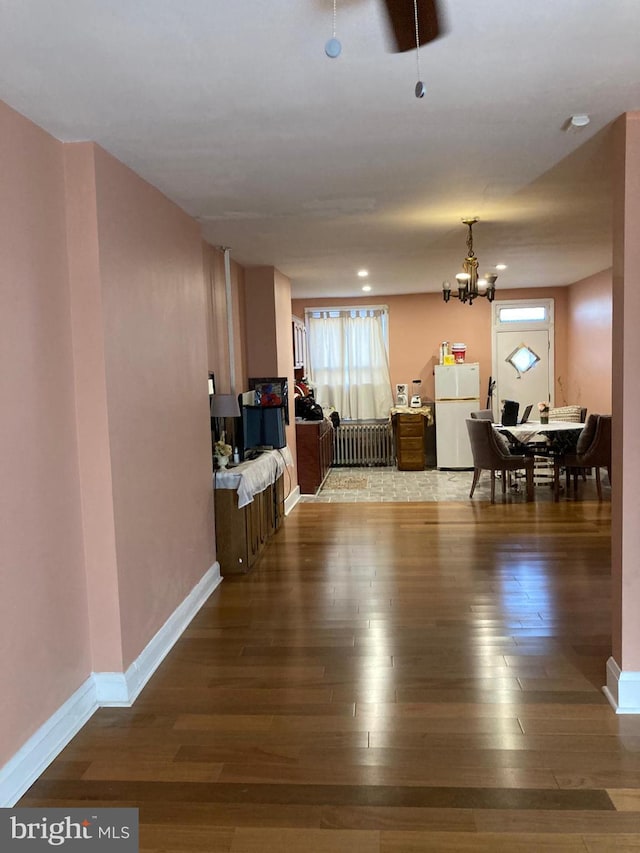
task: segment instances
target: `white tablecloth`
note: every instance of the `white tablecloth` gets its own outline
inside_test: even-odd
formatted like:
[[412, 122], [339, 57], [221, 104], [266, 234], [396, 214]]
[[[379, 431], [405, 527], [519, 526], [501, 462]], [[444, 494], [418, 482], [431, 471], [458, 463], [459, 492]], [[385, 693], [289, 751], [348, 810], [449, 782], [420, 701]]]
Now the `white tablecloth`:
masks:
[[213, 483], [215, 489], [225, 489], [236, 490], [238, 495], [238, 507], [241, 508], [251, 503], [255, 495], [261, 492], [274, 482], [284, 471], [286, 467], [293, 466], [293, 459], [290, 449], [286, 446], [282, 448], [263, 452], [256, 459], [243, 462], [234, 467], [214, 472]]
[[522, 424], [511, 426], [504, 426], [500, 424], [494, 424], [495, 428], [501, 431], [507, 431], [521, 442], [525, 443], [530, 441], [540, 435], [547, 435], [553, 432], [571, 430], [582, 430], [585, 424], [566, 421], [554, 421], [544, 424], [533, 421]]

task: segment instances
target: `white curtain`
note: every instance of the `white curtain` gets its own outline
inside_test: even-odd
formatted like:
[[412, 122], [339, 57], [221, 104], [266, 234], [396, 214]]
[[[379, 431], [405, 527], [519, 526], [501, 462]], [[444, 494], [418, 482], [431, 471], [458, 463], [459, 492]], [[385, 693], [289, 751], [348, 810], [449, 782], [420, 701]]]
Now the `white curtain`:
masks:
[[393, 401], [391, 390], [387, 346], [388, 311], [385, 307], [307, 310], [310, 380], [315, 389], [316, 399], [322, 406], [332, 406], [343, 419], [364, 420], [388, 418]]

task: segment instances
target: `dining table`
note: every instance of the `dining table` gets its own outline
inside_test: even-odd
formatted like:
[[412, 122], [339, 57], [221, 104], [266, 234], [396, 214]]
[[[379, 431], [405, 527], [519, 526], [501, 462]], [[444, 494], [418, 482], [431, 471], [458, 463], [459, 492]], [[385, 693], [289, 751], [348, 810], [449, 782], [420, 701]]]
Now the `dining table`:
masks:
[[551, 439], [555, 433], [576, 431], [576, 441], [580, 431], [584, 428], [584, 424], [579, 422], [567, 421], [552, 421], [547, 423], [543, 423], [538, 421], [528, 421], [527, 423], [510, 426], [506, 426], [500, 423], [494, 423], [494, 428], [503, 433], [507, 433], [524, 444], [536, 441], [540, 435]]
[[[493, 424], [494, 428], [507, 437], [512, 447], [512, 451], [535, 456], [538, 460], [534, 474], [534, 483], [539, 484], [548, 483], [553, 486], [557, 494], [559, 487], [559, 472], [558, 461], [563, 453], [574, 452], [580, 433], [584, 427], [584, 423], [558, 420], [545, 423], [538, 421], [529, 421], [523, 424], [508, 426], [498, 423]], [[552, 469], [548, 468], [552, 458], [554, 463]]]

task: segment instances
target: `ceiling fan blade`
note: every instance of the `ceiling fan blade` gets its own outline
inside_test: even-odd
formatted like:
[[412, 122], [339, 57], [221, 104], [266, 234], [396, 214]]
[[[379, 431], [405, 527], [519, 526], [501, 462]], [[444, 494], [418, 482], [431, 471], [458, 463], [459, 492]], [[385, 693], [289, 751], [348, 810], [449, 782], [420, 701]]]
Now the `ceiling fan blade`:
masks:
[[[396, 52], [405, 52], [416, 48], [416, 40], [414, 6], [414, 0], [384, 0], [396, 47]], [[419, 26], [419, 45], [421, 46], [435, 39], [442, 34], [439, 18], [437, 0], [417, 0], [417, 7]]]

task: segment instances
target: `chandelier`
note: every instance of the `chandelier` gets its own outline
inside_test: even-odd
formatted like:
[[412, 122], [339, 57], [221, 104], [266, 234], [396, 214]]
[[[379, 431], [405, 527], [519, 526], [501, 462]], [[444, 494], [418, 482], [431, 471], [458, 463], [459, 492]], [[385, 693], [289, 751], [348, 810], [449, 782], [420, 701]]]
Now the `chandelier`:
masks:
[[[474, 299], [479, 296], [486, 297], [491, 303], [495, 296], [495, 283], [497, 279], [497, 274], [487, 274], [482, 278], [478, 280], [478, 260], [474, 253], [472, 227], [479, 220], [476, 218], [462, 220], [463, 224], [468, 226], [467, 247], [467, 255], [463, 263], [463, 271], [456, 275], [457, 287], [457, 293], [453, 293], [461, 302], [472, 304]], [[443, 298], [446, 303], [450, 301], [452, 291], [449, 281], [444, 281], [442, 286], [443, 290]]]

